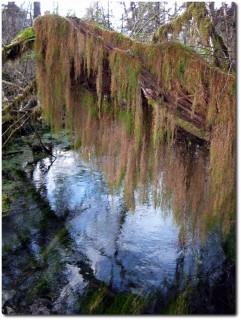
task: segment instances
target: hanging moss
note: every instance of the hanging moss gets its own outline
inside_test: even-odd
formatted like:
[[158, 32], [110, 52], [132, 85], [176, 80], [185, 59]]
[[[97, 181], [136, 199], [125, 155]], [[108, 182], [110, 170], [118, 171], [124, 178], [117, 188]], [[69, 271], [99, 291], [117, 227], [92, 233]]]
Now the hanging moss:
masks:
[[116, 296], [113, 302], [107, 310], [106, 312], [107, 314], [118, 315], [122, 314], [125, 315], [137, 315], [142, 314], [144, 310], [147, 305], [148, 301], [134, 293], [131, 293], [127, 295], [123, 294], [120, 294]]
[[114, 49], [110, 56], [111, 80], [111, 93], [117, 105], [121, 106], [124, 102], [129, 110], [130, 109], [135, 110], [136, 106], [136, 90], [140, 90], [139, 81], [139, 76], [141, 69], [140, 63], [126, 52], [118, 49]]
[[169, 121], [170, 123], [169, 115], [165, 108], [162, 108], [157, 104], [154, 105], [153, 122], [153, 145], [155, 149], [158, 145], [163, 143], [165, 138], [167, 138], [168, 142], [170, 143], [173, 137], [173, 131], [169, 136]]
[[186, 62], [184, 60], [180, 60], [179, 62], [178, 60], [178, 63], [176, 67], [179, 80], [182, 80], [184, 76], [186, 67]]
[[176, 18], [172, 20], [168, 23], [161, 26], [156, 33], [153, 38], [153, 43], [158, 43], [164, 41], [168, 39], [168, 37], [172, 37], [172, 41], [173, 40], [177, 39], [180, 33], [183, 29], [183, 26], [187, 26], [192, 19], [193, 19], [192, 23], [197, 25], [203, 44], [209, 46], [209, 38], [213, 30], [211, 21], [209, 17], [205, 2], [191, 2], [187, 3], [187, 7], [184, 13]]
[[[144, 45], [121, 36], [117, 37], [117, 33], [110, 32], [99, 28], [95, 25], [90, 24], [88, 28], [96, 32], [97, 38], [91, 33], [85, 36], [69, 25], [69, 31], [66, 31], [68, 27], [64, 26], [67, 20], [62, 18], [52, 17], [49, 23], [56, 18], [61, 25], [61, 32], [68, 32], [69, 44], [64, 47], [65, 51], [65, 58], [69, 58], [73, 59], [75, 80], [81, 76], [81, 63], [83, 62], [87, 70], [87, 76], [96, 77], [96, 90], [98, 98], [99, 117], [101, 111], [103, 88], [103, 60], [108, 58], [111, 71], [111, 88], [112, 94], [116, 107], [126, 103], [128, 108], [135, 105], [135, 100], [138, 100], [136, 87], [138, 86], [139, 77], [142, 67], [142, 63], [146, 63], [146, 57], [148, 57], [148, 68], [157, 79], [164, 92], [170, 94], [175, 87], [182, 87], [190, 96], [194, 112], [199, 112], [205, 117], [209, 106], [207, 87], [209, 86], [209, 66], [188, 48], [177, 43], [170, 42], [155, 46], [149, 45]], [[60, 71], [58, 81], [51, 81], [53, 84], [57, 82], [55, 87], [59, 97], [63, 92], [63, 99], [68, 96], [68, 88], [63, 88], [64, 83], [70, 83], [69, 73], [71, 65], [70, 61], [66, 61], [65, 65]], [[120, 48], [112, 50], [112, 54], [108, 55], [104, 46], [104, 41], [112, 41], [113, 45], [118, 42]], [[50, 79], [55, 67], [51, 62], [51, 59], [46, 59], [49, 61], [44, 65], [53, 65], [50, 67]], [[52, 56], [56, 55], [60, 56], [60, 50], [56, 49]], [[131, 52], [122, 49], [127, 43]], [[41, 94], [41, 85], [39, 85], [39, 90]], [[208, 124], [212, 123], [208, 117]], [[54, 26], [49, 30], [54, 30]], [[59, 44], [60, 48], [64, 46]], [[48, 18], [42, 17], [43, 20]], [[55, 47], [59, 47], [56, 43]]]
[[172, 315], [186, 315], [191, 313], [191, 311], [189, 305], [188, 299], [193, 289], [191, 287], [187, 287], [184, 291], [173, 299], [166, 308], [164, 312], [165, 314]]
[[154, 34], [153, 39], [153, 43], [157, 43], [163, 41], [168, 40], [169, 36], [172, 36], [174, 39], [178, 37], [179, 33], [182, 31], [182, 27], [183, 21], [187, 22], [187, 16], [185, 15], [181, 16], [180, 16], [174, 19], [170, 22], [165, 24], [159, 28], [157, 32]]
[[118, 119], [124, 124], [126, 132], [130, 135], [133, 134], [134, 124], [134, 120], [135, 122], [134, 116], [131, 111], [125, 110], [120, 110], [118, 114]]
[[[212, 194], [208, 209], [203, 210], [204, 214], [212, 220], [224, 218], [226, 231], [233, 220], [235, 192], [235, 77], [211, 66], [189, 48], [176, 42], [166, 41], [155, 44], [144, 45], [122, 36], [117, 33], [102, 29], [96, 25], [85, 22], [69, 20], [61, 17], [49, 15], [35, 19], [35, 30], [36, 36], [35, 47], [37, 58], [37, 87], [45, 117], [55, 129], [61, 128], [64, 123], [74, 133], [76, 145], [96, 146], [93, 151], [85, 150], [88, 159], [90, 153], [111, 156], [103, 165], [110, 187], [120, 186], [125, 179], [125, 196], [128, 207], [134, 209], [135, 205], [134, 189], [141, 180], [143, 199], [146, 193], [144, 186], [149, 180], [145, 167], [144, 155], [150, 150], [156, 153], [147, 162], [152, 176], [161, 165], [157, 160], [160, 147], [165, 140], [172, 146], [177, 126], [206, 141], [210, 141], [210, 180]], [[144, 111], [142, 93], [143, 78], [143, 71], [155, 79], [159, 91], [152, 90], [158, 98], [157, 100], [150, 98], [148, 115]], [[203, 22], [203, 36], [210, 32], [203, 4], [188, 6], [186, 16], [177, 19], [177, 25], [183, 19], [188, 22], [191, 14], [197, 19], [205, 18]], [[174, 182], [168, 180], [165, 195], [174, 198], [177, 220], [183, 209], [184, 194], [185, 190], [172, 193]], [[154, 197], [157, 204], [160, 193], [157, 180]], [[187, 117], [181, 117], [183, 110], [179, 108], [185, 108]], [[120, 153], [118, 164], [112, 159]], [[172, 28], [172, 32], [180, 32], [177, 26]], [[141, 158], [142, 170], [137, 169]], [[143, 143], [151, 140], [149, 148]], [[189, 206], [195, 211], [196, 203]], [[180, 190], [183, 181], [180, 177]], [[104, 139], [98, 142], [100, 135]], [[211, 126], [211, 135], [208, 127]]]

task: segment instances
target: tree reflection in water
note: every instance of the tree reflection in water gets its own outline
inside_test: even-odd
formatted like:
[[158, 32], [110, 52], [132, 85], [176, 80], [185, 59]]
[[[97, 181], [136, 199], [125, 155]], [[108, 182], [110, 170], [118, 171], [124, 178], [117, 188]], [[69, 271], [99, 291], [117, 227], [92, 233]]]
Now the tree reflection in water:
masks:
[[[163, 141], [167, 135], [167, 129], [164, 130], [164, 137], [155, 137], [156, 110], [144, 112], [145, 126], [143, 121], [141, 129], [141, 140], [137, 141], [136, 135], [131, 129], [127, 131], [128, 113], [114, 117], [120, 120], [115, 120], [108, 114], [102, 114], [101, 120], [91, 117], [86, 108], [79, 109], [78, 123], [74, 133], [76, 146], [81, 145], [81, 153], [85, 160], [93, 163], [97, 157], [99, 168], [105, 175], [111, 193], [124, 187], [125, 201], [128, 209], [135, 211], [136, 202], [142, 203], [151, 202], [156, 208], [170, 207], [174, 213], [175, 220], [180, 230], [179, 235], [180, 245], [185, 246], [187, 234], [191, 234], [194, 242], [196, 238], [200, 238], [204, 241], [209, 230], [220, 225], [224, 233], [228, 233], [232, 224], [231, 216], [224, 220], [217, 214], [213, 208], [217, 196], [210, 193], [209, 147], [201, 142], [185, 136], [176, 131], [174, 135], [174, 140], [169, 143]], [[160, 211], [167, 212], [165, 209]]]

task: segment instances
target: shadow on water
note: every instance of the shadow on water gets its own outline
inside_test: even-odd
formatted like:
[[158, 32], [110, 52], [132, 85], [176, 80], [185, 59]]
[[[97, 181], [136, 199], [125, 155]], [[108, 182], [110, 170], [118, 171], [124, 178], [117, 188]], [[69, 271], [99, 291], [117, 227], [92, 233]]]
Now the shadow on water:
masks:
[[[209, 217], [209, 211], [212, 204], [209, 193], [208, 168], [208, 154], [202, 145], [190, 143], [182, 145], [177, 141], [173, 149], [165, 145], [154, 147], [145, 137], [140, 148], [135, 149], [135, 141], [126, 135], [126, 132], [116, 125], [114, 131], [105, 123], [98, 141], [94, 129], [92, 137], [81, 136], [85, 141], [80, 153], [65, 149], [61, 144], [53, 149], [57, 159], [52, 163], [50, 158], [43, 157], [30, 167], [20, 156], [19, 161], [24, 166], [24, 170], [17, 170], [9, 164], [3, 163], [3, 178], [6, 185], [11, 181], [15, 182], [16, 194], [8, 215], [3, 217], [3, 313], [8, 314], [149, 314], [155, 313], [166, 314], [200, 314], [235, 313], [235, 277], [234, 258], [223, 236], [221, 222]], [[108, 139], [111, 133], [114, 139]]]

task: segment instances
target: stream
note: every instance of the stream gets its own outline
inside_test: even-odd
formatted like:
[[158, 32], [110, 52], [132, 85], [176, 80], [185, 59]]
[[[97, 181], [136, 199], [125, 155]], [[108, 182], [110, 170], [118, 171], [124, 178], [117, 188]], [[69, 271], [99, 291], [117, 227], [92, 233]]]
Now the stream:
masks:
[[[84, 160], [79, 153], [64, 147], [60, 144], [54, 147], [55, 162], [51, 162], [51, 158], [46, 156], [30, 164], [28, 160], [29, 152], [14, 159], [21, 164], [23, 170], [15, 171], [19, 192], [11, 206], [9, 214], [3, 217], [2, 230], [3, 278], [3, 314], [55, 314], [122, 313], [127, 314], [150, 313], [177, 313], [176, 309], [182, 304], [183, 312], [198, 314], [233, 313], [234, 289], [234, 268], [225, 251], [219, 225], [208, 232], [205, 241], [197, 237], [193, 238], [192, 232], [187, 233], [184, 246], [180, 240], [180, 228], [171, 206], [155, 207], [151, 193], [146, 202], [138, 201], [139, 191], [135, 191], [136, 204], [134, 211], [126, 207], [123, 185], [119, 191], [111, 192], [103, 172], [99, 170], [98, 160], [92, 165]], [[135, 308], [129, 303], [135, 301]]]

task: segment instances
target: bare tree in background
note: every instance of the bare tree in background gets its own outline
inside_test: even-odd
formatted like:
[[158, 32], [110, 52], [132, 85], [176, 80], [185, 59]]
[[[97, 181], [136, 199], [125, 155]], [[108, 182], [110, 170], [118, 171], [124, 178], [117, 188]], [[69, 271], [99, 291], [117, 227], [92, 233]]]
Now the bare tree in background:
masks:
[[101, 4], [101, 2], [94, 2], [93, 4], [89, 6], [86, 10], [86, 14], [85, 14], [84, 18], [90, 21], [93, 21], [97, 23], [101, 26], [108, 29], [112, 29], [112, 27], [111, 20], [112, 16], [110, 8], [109, 2], [107, 2], [107, 8], [103, 7]]
[[233, 64], [232, 65], [234, 70], [236, 67], [236, 17], [237, 19], [236, 12], [237, 8], [235, 3], [233, 1], [230, 6], [227, 3], [223, 2], [220, 8], [216, 9], [214, 7], [214, 2], [209, 3], [210, 13], [212, 17], [213, 23], [218, 34], [223, 38], [225, 45], [228, 49], [228, 53], [229, 65]]
[[[14, 2], [10, 2], [6, 5], [3, 5], [2, 10], [2, 44], [3, 46], [10, 43], [16, 36], [20, 31], [29, 27], [33, 25], [33, 17], [40, 15], [40, 2], [34, 2], [34, 6], [32, 6], [32, 2], [24, 3], [18, 7]], [[2, 75], [3, 79], [10, 81], [16, 82], [21, 82], [21, 86], [25, 86], [28, 82], [34, 78], [35, 74], [35, 65], [33, 57], [33, 52], [28, 52], [23, 58], [18, 61], [14, 62], [7, 62], [4, 66], [3, 64]]]
[[6, 5], [2, 5], [2, 45], [5, 45], [11, 42], [12, 39], [16, 36], [18, 32], [26, 27], [27, 19], [28, 12], [20, 7], [18, 7], [14, 2], [10, 2]]
[[123, 10], [121, 21], [121, 28], [122, 32], [135, 39], [140, 41], [149, 42], [152, 40], [153, 35], [159, 27], [169, 20], [174, 18], [177, 14], [180, 8], [178, 8], [176, 3], [173, 11], [169, 5], [168, 7], [168, 2], [130, 2], [130, 5], [128, 7], [126, 2], [121, 2]]

